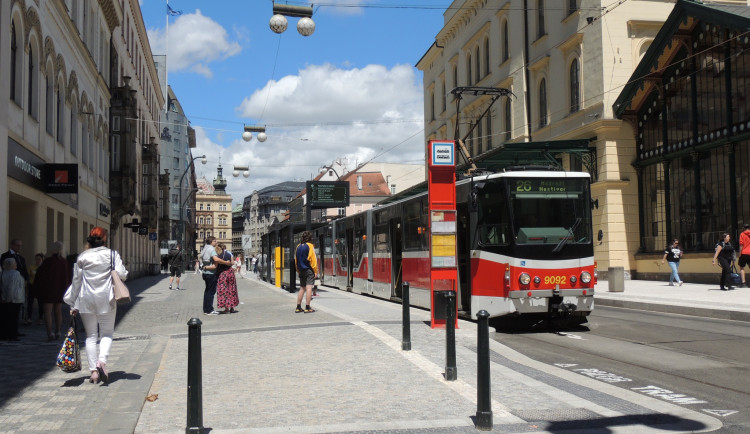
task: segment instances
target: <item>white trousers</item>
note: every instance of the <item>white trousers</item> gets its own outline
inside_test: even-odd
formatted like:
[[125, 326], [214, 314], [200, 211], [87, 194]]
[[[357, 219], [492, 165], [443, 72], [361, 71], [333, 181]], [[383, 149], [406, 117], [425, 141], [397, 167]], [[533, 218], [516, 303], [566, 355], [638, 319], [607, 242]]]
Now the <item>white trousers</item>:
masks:
[[[116, 308], [105, 314], [81, 313], [80, 314], [86, 333], [86, 351], [88, 360], [89, 370], [92, 371], [96, 370], [96, 364], [97, 360], [106, 365], [109, 353], [111, 348], [116, 314]], [[97, 355], [97, 338], [101, 337], [98, 351]]]

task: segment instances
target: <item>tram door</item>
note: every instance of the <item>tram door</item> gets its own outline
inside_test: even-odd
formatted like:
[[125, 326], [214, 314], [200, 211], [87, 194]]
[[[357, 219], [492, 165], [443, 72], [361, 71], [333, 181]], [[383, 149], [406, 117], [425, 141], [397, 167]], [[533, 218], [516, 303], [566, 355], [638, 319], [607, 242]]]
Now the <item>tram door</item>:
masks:
[[346, 228], [346, 244], [347, 248], [346, 251], [348, 268], [347, 271], [347, 282], [346, 286], [348, 291], [351, 291], [353, 287], [354, 263], [353, 251], [354, 229], [352, 228]]
[[471, 306], [471, 286], [469, 281], [471, 274], [471, 262], [470, 254], [471, 248], [470, 231], [469, 229], [470, 221], [467, 202], [457, 204], [458, 223], [457, 232], [457, 256], [458, 268], [457, 266], [459, 288], [457, 291], [458, 300], [457, 301], [458, 310], [466, 312], [470, 314]]
[[390, 219], [390, 233], [391, 255], [391, 280], [393, 283], [394, 287], [392, 292], [395, 297], [402, 298], [402, 236], [400, 219]]

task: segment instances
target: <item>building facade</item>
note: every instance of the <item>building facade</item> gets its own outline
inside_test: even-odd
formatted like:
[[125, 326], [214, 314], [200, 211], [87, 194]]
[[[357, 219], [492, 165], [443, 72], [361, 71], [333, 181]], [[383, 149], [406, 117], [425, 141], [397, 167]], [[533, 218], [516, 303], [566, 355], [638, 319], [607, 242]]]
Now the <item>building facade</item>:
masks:
[[[499, 7], [487, 0], [456, 0], [444, 14], [444, 26], [417, 66], [424, 73], [425, 117], [425, 140], [464, 138], [472, 155], [477, 155], [505, 144], [557, 140], [583, 139], [589, 141], [589, 152], [581, 158], [565, 153], [554, 156], [566, 170], [587, 170], [592, 176], [592, 196], [598, 207], [593, 210], [594, 232], [604, 231], [603, 243], [594, 248], [600, 275], [605, 276], [609, 267], [622, 267], [629, 273], [636, 271], [636, 255], [640, 245], [638, 223], [638, 176], [632, 164], [636, 157], [632, 128], [614, 115], [612, 105], [674, 6], [674, 2], [637, 0], [612, 4], [604, 1], [572, 0], [552, 3], [541, 0], [512, 0], [501, 2]], [[458, 98], [450, 92], [453, 88], [475, 86], [509, 89], [513, 95], [501, 98], [487, 111], [491, 97], [464, 93], [457, 113]]]
[[[110, 245], [121, 252], [126, 266], [134, 277], [147, 273], [152, 263], [158, 263], [155, 247], [148, 240], [148, 231], [142, 235], [122, 227], [134, 221], [147, 222], [147, 229], [156, 230], [156, 170], [158, 159], [154, 156], [156, 129], [153, 120], [162, 104], [158, 82], [143, 53], [151, 57], [138, 2], [104, 0], [99, 2], [57, 1], [44, 2], [13, 0], [0, 3], [0, 24], [6, 31], [0, 34], [0, 80], [7, 84], [0, 89], [0, 140], [6, 144], [0, 154], [0, 202], [7, 211], [0, 214], [0, 244], [7, 246], [11, 238], [23, 238], [27, 256], [46, 249], [54, 241], [63, 241], [71, 254], [80, 252], [89, 230], [95, 226], [103, 226], [110, 231]], [[71, 191], [52, 190], [44, 178], [48, 171], [64, 169]], [[135, 181], [123, 191], [124, 173]]]
[[282, 183], [266, 187], [260, 190], [255, 191], [250, 195], [245, 197], [243, 203], [243, 212], [246, 217], [244, 230], [247, 241], [244, 245], [246, 257], [253, 256], [261, 252], [260, 238], [266, 233], [271, 225], [284, 219], [289, 210], [289, 203], [306, 187], [304, 182], [287, 181]]
[[196, 251], [200, 252], [204, 243], [205, 238], [212, 236], [216, 238], [219, 243], [223, 243], [227, 249], [232, 249], [232, 198], [226, 191], [227, 182], [223, 175], [223, 170], [220, 164], [217, 169], [217, 176], [210, 185], [204, 180], [198, 182], [199, 190], [196, 195], [196, 209], [195, 214], [196, 238], [194, 246]]

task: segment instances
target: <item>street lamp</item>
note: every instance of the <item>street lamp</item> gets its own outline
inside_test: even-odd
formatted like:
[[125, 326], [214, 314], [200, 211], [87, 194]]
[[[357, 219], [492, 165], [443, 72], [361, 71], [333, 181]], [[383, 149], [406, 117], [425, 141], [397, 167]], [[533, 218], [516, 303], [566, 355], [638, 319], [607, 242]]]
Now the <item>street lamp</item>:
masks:
[[244, 126], [244, 131], [242, 135], [242, 139], [246, 142], [251, 141], [253, 137], [252, 133], [254, 132], [258, 133], [257, 138], [258, 142], [264, 142], [267, 140], [267, 136], [265, 132], [265, 127], [251, 126]]
[[250, 177], [249, 166], [242, 166], [234, 165], [233, 171], [232, 173], [234, 177], [239, 177], [240, 173], [240, 171], [242, 171], [242, 175], [246, 178]]
[[279, 34], [283, 33], [287, 28], [287, 21], [286, 16], [295, 17], [301, 17], [297, 24], [297, 31], [303, 36], [309, 36], [313, 34], [315, 30], [315, 24], [312, 19], [313, 11], [312, 6], [280, 5], [273, 3], [273, 12], [274, 14], [270, 20], [269, 25], [272, 31]]
[[[179, 214], [180, 236], [180, 241], [182, 249], [185, 249], [185, 224], [183, 220], [183, 208], [182, 204], [183, 202], [182, 198], [183, 182], [185, 175], [189, 172], [191, 167], [193, 167], [195, 159], [201, 159], [201, 163], [205, 165], [207, 162], [207, 158], [205, 154], [204, 155], [192, 158], [190, 163], [182, 175], [180, 179], [179, 186], [179, 199], [180, 207]], [[195, 191], [191, 191], [191, 193], [187, 196], [189, 197]]]

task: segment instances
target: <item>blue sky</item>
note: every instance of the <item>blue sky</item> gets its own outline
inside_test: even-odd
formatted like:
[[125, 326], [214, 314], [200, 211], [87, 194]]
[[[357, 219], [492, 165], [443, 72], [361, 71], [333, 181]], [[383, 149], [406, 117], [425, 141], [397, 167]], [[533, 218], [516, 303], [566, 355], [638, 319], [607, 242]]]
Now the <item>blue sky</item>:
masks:
[[[422, 74], [414, 66], [431, 45], [442, 26], [444, 12], [451, 0], [330, 0], [314, 4], [315, 34], [306, 38], [296, 31], [297, 18], [288, 17], [288, 30], [279, 36], [268, 28], [274, 2], [268, 0], [229, 1], [169, 0], [169, 7], [183, 14], [170, 17], [166, 33], [166, 0], [141, 0], [142, 12], [154, 55], [168, 53], [168, 80], [196, 132], [198, 146], [193, 155], [209, 155], [209, 164], [198, 167], [198, 174], [213, 179], [220, 156], [235, 204], [254, 190], [286, 180], [307, 180], [316, 175], [321, 167], [341, 158], [347, 158], [351, 165], [368, 161], [398, 162], [424, 164], [423, 103]], [[255, 139], [248, 143], [241, 141], [243, 125], [266, 125], [268, 140], [262, 144]], [[232, 165], [250, 165], [250, 178], [231, 178]], [[289, 1], [293, 5], [310, 5], [306, 2]]]

